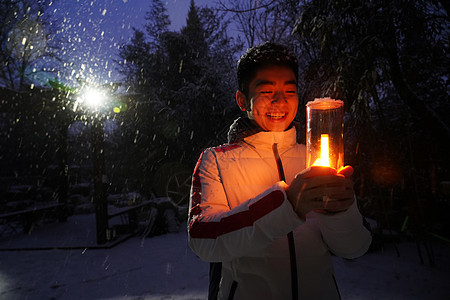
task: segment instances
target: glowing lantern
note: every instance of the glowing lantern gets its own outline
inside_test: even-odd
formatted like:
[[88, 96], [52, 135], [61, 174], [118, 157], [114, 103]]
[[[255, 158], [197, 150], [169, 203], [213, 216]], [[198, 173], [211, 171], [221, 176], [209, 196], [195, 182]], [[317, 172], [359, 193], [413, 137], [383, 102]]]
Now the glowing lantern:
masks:
[[344, 159], [343, 136], [343, 102], [340, 100], [336, 100], [329, 98], [318, 98], [307, 103], [307, 138], [306, 142], [307, 150], [307, 167], [314, 166], [326, 166], [334, 168], [338, 170], [343, 167]]

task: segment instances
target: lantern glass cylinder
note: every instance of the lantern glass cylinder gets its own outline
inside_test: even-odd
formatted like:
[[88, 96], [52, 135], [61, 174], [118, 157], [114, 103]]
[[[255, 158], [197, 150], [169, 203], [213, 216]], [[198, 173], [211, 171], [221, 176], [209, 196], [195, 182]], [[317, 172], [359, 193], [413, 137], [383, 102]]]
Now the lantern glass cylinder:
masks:
[[318, 98], [307, 103], [307, 132], [306, 136], [307, 156], [307, 167], [316, 165], [321, 166], [328, 166], [338, 170], [343, 167], [344, 163], [343, 128], [343, 119], [344, 115], [343, 108], [343, 101], [329, 98]]

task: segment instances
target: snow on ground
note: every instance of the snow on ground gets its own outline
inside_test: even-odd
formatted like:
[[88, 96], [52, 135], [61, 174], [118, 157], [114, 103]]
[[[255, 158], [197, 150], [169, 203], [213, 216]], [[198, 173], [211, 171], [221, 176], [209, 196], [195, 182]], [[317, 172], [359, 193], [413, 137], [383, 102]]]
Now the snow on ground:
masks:
[[[34, 248], [38, 247], [37, 240], [43, 245], [52, 243], [56, 240], [67, 242], [67, 233], [54, 231], [63, 226], [70, 229], [73, 234], [92, 238], [92, 232], [83, 227], [87, 216], [72, 216], [65, 225], [57, 224], [53, 225], [49, 224], [35, 230], [30, 236], [20, 235], [13, 238], [0, 238], [0, 299], [206, 299], [208, 280], [208, 264], [196, 257], [188, 247], [186, 230], [183, 226], [179, 232], [148, 238], [133, 237], [109, 249], [77, 248], [73, 249], [29, 250], [21, 251], [4, 249], [18, 245], [25, 248], [27, 243]], [[432, 244], [437, 266], [432, 269], [427, 262], [421, 264], [415, 243], [403, 242], [397, 245], [400, 254], [398, 258], [393, 244], [386, 244], [383, 251], [371, 252], [356, 260], [346, 260], [334, 257], [336, 276], [343, 299], [450, 299], [450, 269], [448, 245]], [[423, 257], [427, 258], [426, 252], [422, 249]], [[77, 239], [71, 238], [73, 244]]]

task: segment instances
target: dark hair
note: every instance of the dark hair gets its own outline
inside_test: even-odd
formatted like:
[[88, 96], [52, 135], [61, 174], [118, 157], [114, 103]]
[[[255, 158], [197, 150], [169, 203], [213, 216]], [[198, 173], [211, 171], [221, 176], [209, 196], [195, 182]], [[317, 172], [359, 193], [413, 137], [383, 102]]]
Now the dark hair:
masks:
[[298, 61], [295, 55], [285, 46], [270, 42], [265, 42], [265, 43], [249, 48], [242, 56], [238, 62], [237, 69], [238, 89], [245, 94], [244, 95], [248, 96], [248, 90], [250, 82], [254, 77], [259, 69], [271, 66], [285, 66], [291, 69], [295, 75], [297, 82], [298, 80]]

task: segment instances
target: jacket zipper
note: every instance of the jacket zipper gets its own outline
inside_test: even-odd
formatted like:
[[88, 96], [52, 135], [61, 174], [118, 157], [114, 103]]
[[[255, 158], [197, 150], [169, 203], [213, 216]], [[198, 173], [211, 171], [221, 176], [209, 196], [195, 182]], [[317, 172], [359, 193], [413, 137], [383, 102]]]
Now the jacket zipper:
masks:
[[[289, 247], [290, 260], [291, 274], [291, 278], [292, 300], [298, 300], [298, 277], [297, 268], [296, 255], [294, 239], [293, 233], [292, 231], [287, 234], [288, 243]], [[284, 171], [281, 159], [278, 152], [277, 143], [274, 143], [272, 147], [275, 158], [277, 165], [280, 180], [286, 182]]]

